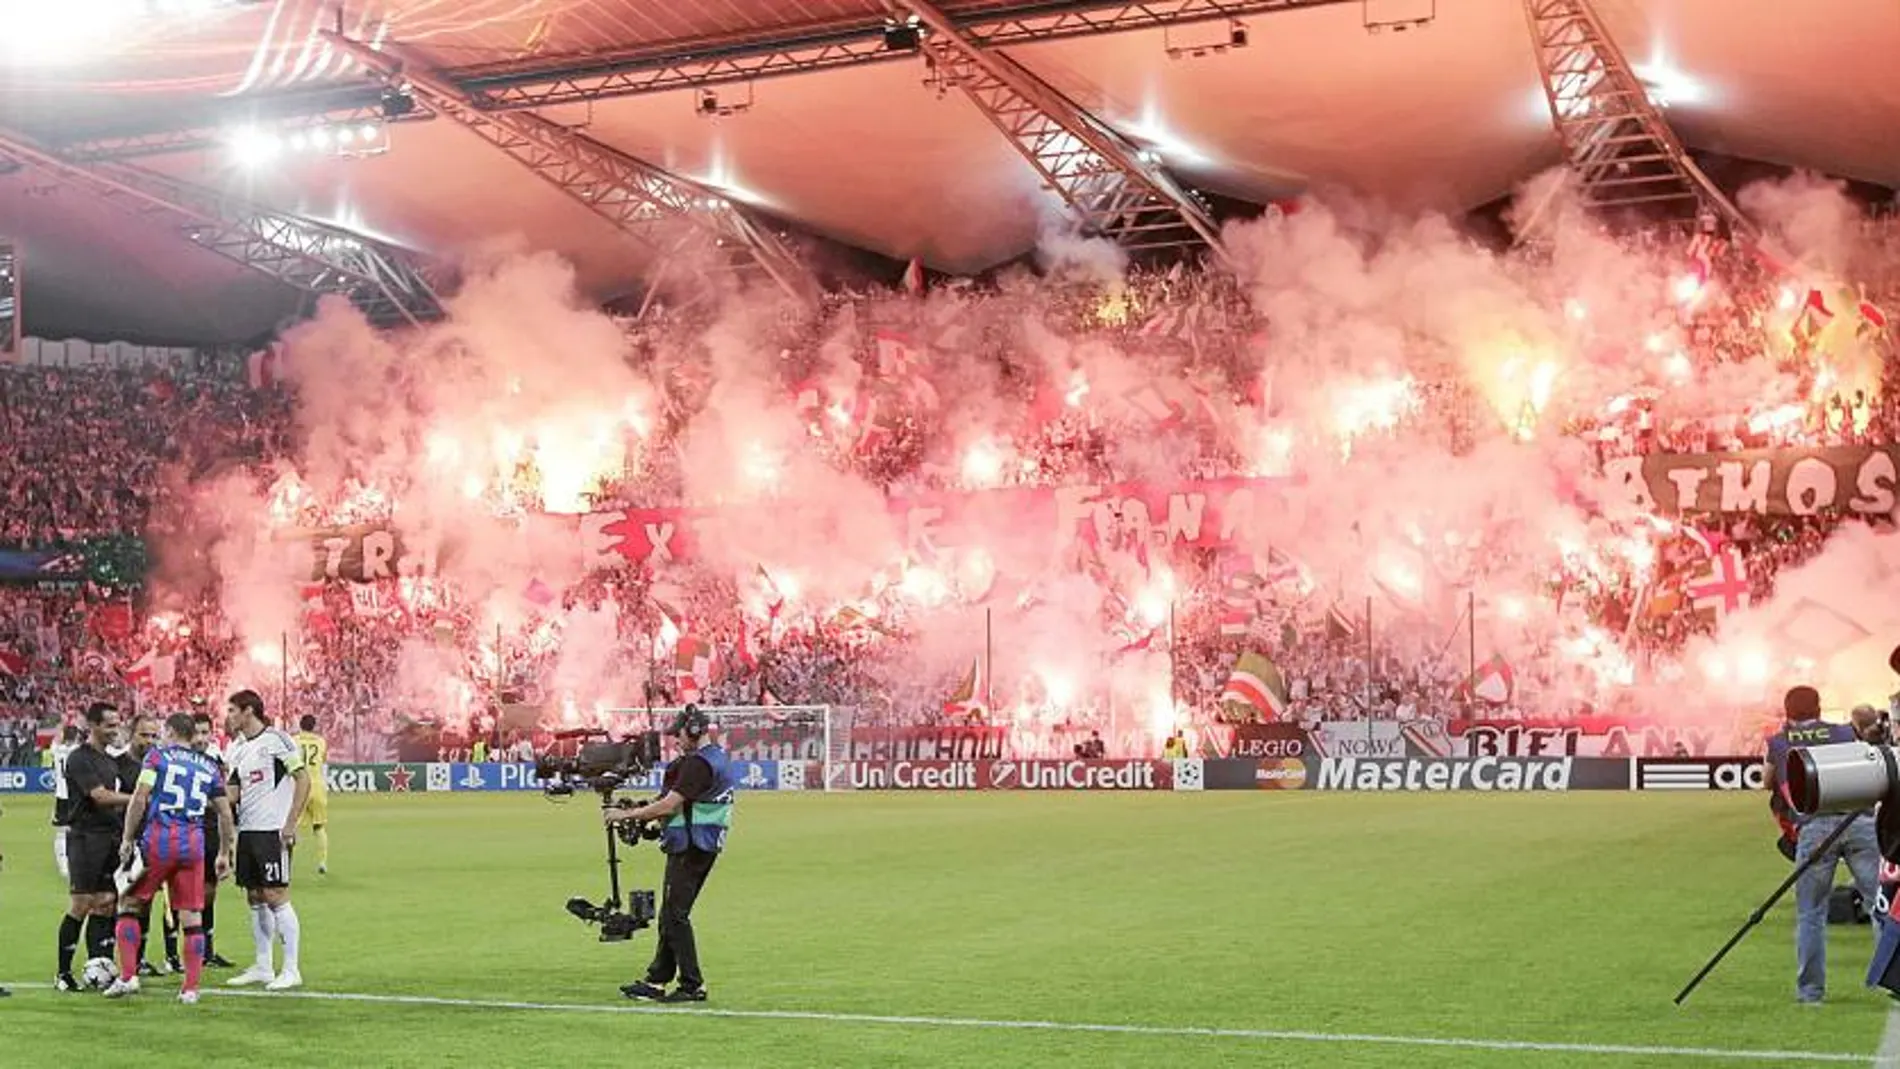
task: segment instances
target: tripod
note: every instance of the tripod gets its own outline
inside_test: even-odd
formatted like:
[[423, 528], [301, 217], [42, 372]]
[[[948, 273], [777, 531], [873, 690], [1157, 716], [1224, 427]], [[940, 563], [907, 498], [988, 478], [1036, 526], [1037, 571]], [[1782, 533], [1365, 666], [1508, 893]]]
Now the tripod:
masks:
[[1836, 827], [1809, 855], [1807, 859], [1798, 864], [1764, 902], [1753, 911], [1743, 924], [1674, 998], [1674, 1003], [1680, 1006], [1699, 985], [1750, 931], [1763, 920], [1766, 914], [1814, 863], [1826, 855], [1833, 846], [1859, 818], [1870, 813], [1872, 809], [1865, 808], [1854, 811], [1841, 820]]

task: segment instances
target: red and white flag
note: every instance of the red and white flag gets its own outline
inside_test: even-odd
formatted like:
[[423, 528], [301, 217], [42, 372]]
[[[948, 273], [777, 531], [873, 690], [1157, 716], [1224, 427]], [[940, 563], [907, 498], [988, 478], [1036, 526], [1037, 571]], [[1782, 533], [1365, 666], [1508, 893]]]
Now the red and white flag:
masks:
[[157, 649], [153, 648], [147, 651], [141, 658], [126, 669], [124, 673], [125, 680], [136, 687], [160, 687], [172, 685], [176, 675], [176, 655], [160, 655]]
[[1461, 689], [1461, 696], [1496, 706], [1508, 705], [1515, 694], [1515, 680], [1513, 668], [1501, 655], [1494, 654], [1471, 674]]
[[1719, 532], [1690, 528], [1686, 534], [1708, 553], [1707, 567], [1692, 574], [1685, 587], [1685, 593], [1695, 611], [1712, 611], [1718, 620], [1730, 613], [1748, 607], [1753, 596], [1746, 560], [1738, 547]]
[[955, 692], [946, 699], [943, 708], [944, 714], [962, 716], [981, 715], [987, 710], [984, 701], [986, 688], [981, 657], [973, 657], [972, 664]]
[[713, 653], [711, 645], [694, 636], [687, 635], [680, 638], [675, 651], [675, 679], [679, 702], [696, 702], [712, 680]]
[[740, 619], [736, 647], [736, 655], [741, 665], [749, 671], [757, 670], [763, 649], [758, 630], [742, 615]]

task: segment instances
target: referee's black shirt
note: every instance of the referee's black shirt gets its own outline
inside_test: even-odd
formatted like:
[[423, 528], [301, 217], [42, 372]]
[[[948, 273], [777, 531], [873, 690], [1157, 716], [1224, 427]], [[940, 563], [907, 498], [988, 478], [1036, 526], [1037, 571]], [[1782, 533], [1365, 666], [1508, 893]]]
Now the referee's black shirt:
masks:
[[101, 807], [91, 798], [91, 792], [98, 787], [120, 792], [126, 791], [121, 762], [94, 746], [88, 741], [74, 750], [67, 760], [66, 773], [72, 809], [68, 827], [74, 832], [118, 834], [124, 827], [123, 806]]

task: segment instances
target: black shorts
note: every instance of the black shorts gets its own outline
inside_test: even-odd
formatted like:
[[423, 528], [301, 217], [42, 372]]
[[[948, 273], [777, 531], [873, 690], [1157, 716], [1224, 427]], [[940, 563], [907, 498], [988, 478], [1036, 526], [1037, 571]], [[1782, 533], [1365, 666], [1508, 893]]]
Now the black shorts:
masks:
[[288, 887], [290, 883], [290, 854], [284, 847], [280, 833], [273, 831], [240, 831], [237, 838], [236, 855], [236, 884], [247, 889], [280, 888]]
[[90, 832], [67, 828], [66, 837], [70, 892], [74, 894], [96, 894], [116, 891], [115, 875], [118, 868], [120, 835], [107, 832]]

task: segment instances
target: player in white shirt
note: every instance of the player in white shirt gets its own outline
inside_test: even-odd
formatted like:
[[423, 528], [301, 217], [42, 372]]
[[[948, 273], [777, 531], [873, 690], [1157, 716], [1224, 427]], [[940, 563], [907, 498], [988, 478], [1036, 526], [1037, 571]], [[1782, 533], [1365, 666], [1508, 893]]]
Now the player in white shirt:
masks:
[[[253, 690], [243, 690], [231, 695], [226, 706], [226, 765], [230, 771], [237, 826], [237, 883], [248, 892], [257, 957], [254, 965], [228, 982], [234, 987], [262, 983], [267, 990], [278, 991], [300, 986], [300, 923], [289, 896], [291, 849], [295, 845], [298, 823], [312, 788], [299, 746], [286, 733], [268, 725], [262, 700]], [[284, 950], [282, 970], [273, 969], [273, 938], [282, 940]]]
[[55, 802], [53, 818], [54, 830], [54, 855], [62, 880], [70, 879], [66, 837], [67, 825], [72, 805], [65, 773], [67, 759], [77, 748], [83, 736], [76, 725], [67, 725], [62, 730], [60, 738], [52, 747]]

